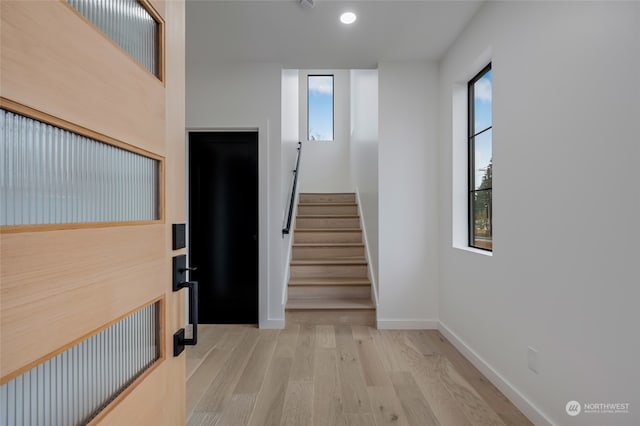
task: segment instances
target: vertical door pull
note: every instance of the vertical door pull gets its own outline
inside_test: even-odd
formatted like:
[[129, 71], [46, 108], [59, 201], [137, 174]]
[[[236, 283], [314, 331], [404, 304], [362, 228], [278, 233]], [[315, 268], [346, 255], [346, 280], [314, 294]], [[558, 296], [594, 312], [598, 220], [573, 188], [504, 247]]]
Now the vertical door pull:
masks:
[[186, 270], [194, 270], [197, 268], [190, 268], [186, 267], [186, 255], [181, 255], [173, 257], [173, 291], [178, 291], [183, 288], [189, 289], [189, 321], [192, 325], [192, 338], [185, 338], [185, 330], [183, 327], [174, 334], [174, 356], [178, 356], [183, 352], [186, 345], [197, 345], [198, 297], [198, 281], [186, 281]]

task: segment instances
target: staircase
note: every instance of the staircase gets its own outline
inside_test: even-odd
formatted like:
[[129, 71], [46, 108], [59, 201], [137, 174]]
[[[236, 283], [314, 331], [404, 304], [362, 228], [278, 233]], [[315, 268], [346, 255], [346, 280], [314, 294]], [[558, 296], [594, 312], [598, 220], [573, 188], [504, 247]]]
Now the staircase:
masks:
[[292, 256], [288, 286], [287, 321], [326, 324], [345, 323], [375, 325], [375, 308], [371, 298], [371, 284], [368, 277], [368, 269], [355, 194], [300, 193], [295, 228], [293, 236]]

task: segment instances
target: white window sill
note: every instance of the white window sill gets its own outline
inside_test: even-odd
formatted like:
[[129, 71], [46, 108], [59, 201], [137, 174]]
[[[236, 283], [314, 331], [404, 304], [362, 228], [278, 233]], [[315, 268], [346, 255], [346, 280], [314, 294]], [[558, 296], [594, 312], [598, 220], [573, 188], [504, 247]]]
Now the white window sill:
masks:
[[484, 250], [471, 247], [455, 246], [452, 248], [465, 251], [490, 257], [494, 256], [492, 251], [490, 251]]

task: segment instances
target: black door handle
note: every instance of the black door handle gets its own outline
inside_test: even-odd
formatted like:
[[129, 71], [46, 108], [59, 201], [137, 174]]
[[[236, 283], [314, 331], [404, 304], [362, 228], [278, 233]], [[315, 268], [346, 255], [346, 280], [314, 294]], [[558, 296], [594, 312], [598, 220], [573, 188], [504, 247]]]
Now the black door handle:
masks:
[[174, 334], [174, 356], [177, 356], [184, 351], [185, 345], [197, 345], [198, 301], [198, 281], [186, 281], [186, 271], [194, 271], [196, 267], [190, 268], [186, 266], [186, 255], [173, 256], [173, 292], [178, 291], [183, 288], [189, 289], [189, 321], [192, 325], [192, 338], [185, 338], [185, 330], [183, 327]]
[[185, 338], [185, 330], [183, 327], [174, 334], [174, 356], [178, 356], [184, 349], [186, 345], [197, 345], [198, 307], [198, 281], [181, 282], [178, 286], [178, 290], [182, 288], [189, 288], [189, 321], [192, 325], [192, 338]]

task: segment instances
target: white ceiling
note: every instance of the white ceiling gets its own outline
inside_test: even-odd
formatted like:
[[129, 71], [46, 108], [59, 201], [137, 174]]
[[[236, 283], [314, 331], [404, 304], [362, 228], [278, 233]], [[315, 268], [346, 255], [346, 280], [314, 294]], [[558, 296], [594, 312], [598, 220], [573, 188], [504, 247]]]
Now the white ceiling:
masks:
[[[434, 1], [430, 0], [414, 1], [383, 0], [365, 1], [315, 0], [315, 7], [311, 9], [301, 7], [296, 0], [225, 1], [211, 0], [188, 0], [187, 5], [187, 54], [193, 61], [193, 55], [211, 55], [216, 62], [252, 61], [281, 63], [285, 68], [311, 69], [316, 68], [375, 68], [381, 61], [438, 60], [455, 39], [479, 7], [483, 0], [462, 1], [458, 0]], [[339, 23], [339, 15], [348, 9], [358, 15], [356, 23], [349, 26]]]

